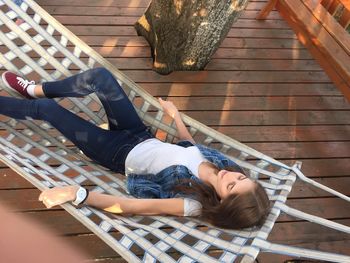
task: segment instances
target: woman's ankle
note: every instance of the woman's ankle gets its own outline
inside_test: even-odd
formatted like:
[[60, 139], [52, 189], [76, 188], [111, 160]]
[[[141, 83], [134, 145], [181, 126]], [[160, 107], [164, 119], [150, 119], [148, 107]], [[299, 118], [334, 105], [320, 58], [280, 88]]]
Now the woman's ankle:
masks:
[[45, 96], [44, 91], [43, 93], [42, 85], [37, 85], [33, 84], [35, 85], [29, 85], [27, 88], [27, 93], [34, 98], [44, 98]]
[[34, 84], [31, 84], [27, 86], [26, 91], [30, 96], [34, 98], [38, 98], [38, 96], [36, 96], [35, 92], [35, 88], [38, 86]]

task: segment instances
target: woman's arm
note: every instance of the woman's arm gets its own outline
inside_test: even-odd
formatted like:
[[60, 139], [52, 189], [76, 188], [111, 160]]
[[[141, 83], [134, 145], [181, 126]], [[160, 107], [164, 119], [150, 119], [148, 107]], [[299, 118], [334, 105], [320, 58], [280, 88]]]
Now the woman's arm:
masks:
[[189, 132], [187, 128], [183, 122], [180, 114], [178, 110], [174, 104], [170, 101], [165, 101], [160, 98], [159, 97], [159, 102], [163, 109], [168, 115], [174, 119], [177, 129], [178, 135], [181, 141], [182, 140], [187, 140], [193, 142], [191, 143], [195, 143], [195, 142], [192, 136]]
[[[112, 213], [123, 214], [153, 215], [159, 215], [163, 214], [179, 216], [184, 216], [184, 200], [180, 198], [162, 199], [136, 199], [120, 197], [94, 192], [90, 192], [88, 197], [84, 204], [107, 211]], [[42, 201], [45, 205], [48, 208], [68, 202], [71, 202], [75, 200], [77, 191], [80, 186], [66, 186], [64, 187], [57, 187], [43, 191], [39, 197], [39, 201]]]

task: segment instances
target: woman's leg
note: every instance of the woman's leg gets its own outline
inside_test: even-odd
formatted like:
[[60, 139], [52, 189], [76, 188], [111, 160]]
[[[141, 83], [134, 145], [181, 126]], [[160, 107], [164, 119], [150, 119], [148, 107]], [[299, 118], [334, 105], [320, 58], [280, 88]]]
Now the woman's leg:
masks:
[[58, 130], [67, 138], [70, 140], [90, 158], [108, 167], [108, 161], [115, 152], [118, 140], [125, 139], [122, 131], [110, 131], [102, 129], [72, 113], [59, 105], [52, 99], [42, 99], [32, 100], [20, 99], [9, 97], [4, 97], [0, 96], [0, 114], [2, 114], [17, 119], [25, 119], [29, 118], [43, 120], [48, 122]]
[[59, 81], [51, 82], [46, 82], [42, 84], [42, 88], [43, 92], [47, 98], [66, 97], [81, 97], [89, 94], [95, 92], [103, 105], [108, 119], [110, 130], [127, 129], [134, 129], [141, 130], [146, 128], [137, 114], [132, 104], [125, 93], [111, 73], [107, 70], [103, 68], [95, 68]]

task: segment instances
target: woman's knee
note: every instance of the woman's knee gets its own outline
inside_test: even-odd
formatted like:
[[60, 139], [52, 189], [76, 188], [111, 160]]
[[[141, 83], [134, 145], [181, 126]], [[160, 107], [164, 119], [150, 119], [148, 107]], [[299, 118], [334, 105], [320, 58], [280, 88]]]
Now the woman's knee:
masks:
[[55, 109], [57, 109], [57, 107], [60, 107], [55, 100], [51, 99], [38, 99], [34, 101], [37, 105], [38, 111], [41, 112], [49, 112]]
[[105, 68], [103, 67], [98, 67], [100, 68], [95, 68], [91, 70], [93, 75], [94, 75], [95, 78], [101, 78], [103, 79], [112, 77], [113, 79], [113, 76], [111, 72]]

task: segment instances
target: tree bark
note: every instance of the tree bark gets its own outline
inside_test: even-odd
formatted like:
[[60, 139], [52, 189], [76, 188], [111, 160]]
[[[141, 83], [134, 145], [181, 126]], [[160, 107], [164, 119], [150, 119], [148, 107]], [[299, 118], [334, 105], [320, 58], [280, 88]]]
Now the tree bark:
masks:
[[135, 23], [135, 28], [138, 34], [146, 38], [150, 46], [153, 59], [153, 69], [161, 74], [168, 74], [173, 71], [178, 70], [202, 70], [209, 61], [212, 56], [228, 33], [232, 25], [247, 5], [248, 0], [152, 0], [143, 16]]

